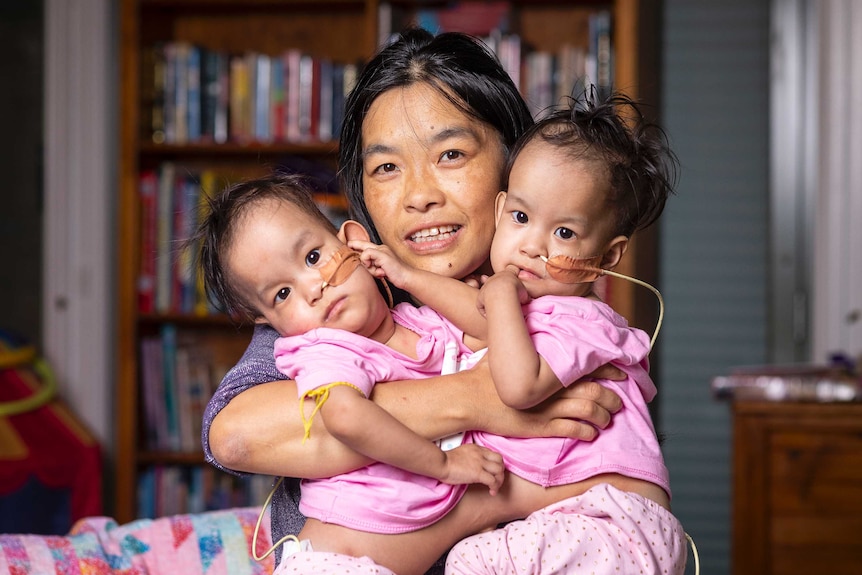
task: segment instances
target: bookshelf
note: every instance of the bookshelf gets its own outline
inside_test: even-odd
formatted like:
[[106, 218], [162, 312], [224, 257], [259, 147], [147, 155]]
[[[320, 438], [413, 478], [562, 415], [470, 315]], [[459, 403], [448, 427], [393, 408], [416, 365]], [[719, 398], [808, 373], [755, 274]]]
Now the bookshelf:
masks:
[[[175, 427], [182, 437], [162, 438], [169, 424], [153, 415], [158, 403], [152, 393], [154, 372], [166, 372], [153, 361], [153, 348], [173, 354], [182, 349], [179, 371], [187, 375], [204, 364], [212, 385], [239, 358], [250, 338], [251, 330], [242, 330], [194, 301], [182, 305], [183, 283], [169, 283], [172, 295], [156, 306], [157, 294], [145, 294], [147, 262], [166, 238], [145, 240], [167, 216], [148, 211], [142, 184], [148, 177], [159, 194], [161, 180], [173, 183], [173, 196], [181, 195], [181, 179], [191, 187], [219, 189], [227, 182], [287, 165], [301, 171], [320, 171], [322, 184], [334, 170], [338, 120], [327, 135], [324, 109], [337, 110], [337, 101], [328, 108], [317, 98], [298, 116], [289, 112], [288, 79], [259, 73], [259, 78], [285, 86], [283, 108], [257, 99], [264, 91], [250, 88], [242, 104], [231, 99], [236, 92], [232, 64], [244, 62], [247, 70], [274, 69], [292, 53], [310, 56], [315, 66], [346, 67], [357, 66], [375, 52], [378, 41], [412, 23], [436, 22], [453, 30], [499, 16], [517, 40], [517, 52], [559, 54], [563, 45], [589, 49], [591, 16], [605, 11], [610, 16], [613, 86], [645, 101], [657, 104], [656, 30], [659, 11], [653, 2], [634, 0], [560, 2], [553, 0], [461, 3], [456, 9], [469, 10], [476, 19], [463, 19], [447, 2], [354, 0], [122, 0], [120, 6], [120, 82], [118, 322], [116, 401], [116, 460], [114, 515], [122, 524], [143, 514], [154, 515], [200, 509], [200, 505], [219, 506], [262, 503], [259, 484], [247, 488], [248, 502], [222, 495], [204, 503], [188, 489], [227, 482], [227, 475], [208, 468], [194, 439], [200, 407], [172, 397]], [[193, 95], [208, 92], [206, 74], [173, 73], [170, 91], [163, 84], [169, 76], [158, 65], [195, 67], [209, 55], [219, 55], [228, 71], [226, 100], [216, 105]], [[642, 297], [625, 282], [608, 284], [611, 303], [635, 324], [651, 328], [655, 315], [648, 294]], [[643, 234], [630, 249], [622, 272], [655, 282], [654, 238]], [[154, 475], [169, 477], [187, 486], [166, 505], [145, 501], [154, 490]], [[310, 110], [317, 124], [300, 134], [286, 117], [308, 120]], [[149, 263], [154, 267], [165, 259], [181, 260], [176, 251], [169, 248]], [[330, 189], [322, 201], [338, 203], [337, 190]], [[235, 124], [240, 110], [248, 114], [244, 124]], [[188, 93], [201, 107], [188, 110]], [[173, 214], [192, 211], [175, 203]], [[217, 105], [227, 117], [210, 116]], [[171, 217], [175, 233], [184, 225]], [[259, 111], [266, 109], [272, 115], [261, 120]], [[188, 47], [201, 51], [188, 59]], [[195, 394], [208, 393], [200, 384]]]

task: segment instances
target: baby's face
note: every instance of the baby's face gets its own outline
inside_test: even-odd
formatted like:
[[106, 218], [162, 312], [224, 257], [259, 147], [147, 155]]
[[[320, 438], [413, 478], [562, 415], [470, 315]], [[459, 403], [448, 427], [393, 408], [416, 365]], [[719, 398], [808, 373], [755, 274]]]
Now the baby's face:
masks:
[[532, 298], [544, 295], [584, 295], [590, 291], [590, 283], [560, 283], [548, 275], [544, 259], [560, 256], [576, 259], [600, 256], [600, 261], [623, 236], [613, 236], [614, 213], [606, 199], [609, 188], [608, 175], [591, 162], [574, 160], [558, 149], [544, 142], [534, 140], [521, 151], [511, 170], [508, 191], [499, 197], [496, 205], [497, 227], [492, 246], [491, 261], [494, 271], [501, 271], [511, 264], [518, 268], [520, 277]]
[[266, 200], [249, 208], [235, 233], [227, 259], [227, 267], [230, 278], [242, 297], [260, 313], [259, 323], [269, 324], [282, 336], [298, 335], [319, 327], [339, 328], [368, 337], [390, 311], [379, 292], [374, 279], [362, 265], [337, 285], [325, 285], [321, 270], [344, 245], [332, 231], [288, 202]]

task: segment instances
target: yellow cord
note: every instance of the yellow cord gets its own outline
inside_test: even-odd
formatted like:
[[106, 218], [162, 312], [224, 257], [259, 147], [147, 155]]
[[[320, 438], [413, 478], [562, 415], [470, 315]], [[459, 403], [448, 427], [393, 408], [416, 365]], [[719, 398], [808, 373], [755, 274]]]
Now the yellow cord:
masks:
[[257, 556], [257, 543], [259, 531], [262, 520], [274, 494], [285, 478], [280, 477], [269, 493], [262, 507], [254, 529], [251, 547], [252, 555], [255, 560], [260, 562], [274, 552], [276, 548], [288, 540], [292, 540], [299, 543], [299, 539], [294, 535], [286, 535], [276, 542], [261, 556]]
[[662, 325], [664, 313], [664, 302], [660, 291], [648, 283], [641, 280], [612, 271], [603, 269], [600, 271], [604, 274], [630, 281], [641, 286], [645, 287], [653, 292], [657, 297], [659, 305], [659, 313], [656, 326], [650, 342], [650, 348], [652, 348], [657, 338]]
[[700, 567], [699, 554], [697, 548], [693, 539], [688, 533], [684, 533], [686, 538], [691, 546], [694, 559], [695, 571], [695, 575], [699, 575], [700, 571]]
[[[47, 362], [40, 358], [31, 359], [32, 365], [42, 383], [41, 387], [31, 395], [21, 399], [0, 403], [0, 417], [10, 416], [31, 411], [47, 403], [54, 397], [57, 387], [55, 378]], [[24, 354], [18, 354], [18, 358], [25, 357]], [[15, 365], [10, 363], [6, 365]]]
[[[356, 390], [364, 396], [364, 394], [360, 388], [348, 382], [339, 381], [330, 383], [311, 390], [307, 392], [300, 397], [299, 406], [304, 428], [303, 444], [310, 436], [313, 419], [320, 410], [329, 397], [330, 391], [334, 386], [347, 386]], [[315, 403], [312, 413], [306, 419], [304, 408], [304, 398], [312, 398]]]

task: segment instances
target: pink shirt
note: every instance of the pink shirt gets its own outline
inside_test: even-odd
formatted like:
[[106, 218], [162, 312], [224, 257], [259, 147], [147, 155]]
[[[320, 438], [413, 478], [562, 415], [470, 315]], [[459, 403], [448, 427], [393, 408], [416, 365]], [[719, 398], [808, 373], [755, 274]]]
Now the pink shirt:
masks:
[[[368, 396], [376, 382], [422, 378], [441, 374], [446, 342], [456, 342], [461, 353], [470, 352], [462, 343], [463, 333], [428, 307], [416, 308], [408, 304], [401, 304], [392, 310], [395, 321], [420, 335], [416, 359], [410, 358], [376, 341], [342, 330], [319, 328], [304, 335], [278, 339], [275, 344], [276, 365], [288, 377], [296, 380], [300, 396], [309, 390], [336, 381], [345, 381], [357, 386]], [[381, 463], [374, 463], [353, 472], [326, 479], [301, 481], [300, 509], [305, 516], [363, 531], [392, 534], [416, 530], [436, 522], [457, 504], [466, 489], [465, 485], [453, 486]]]
[[528, 328], [537, 350], [564, 385], [568, 385], [609, 362], [627, 373], [624, 381], [602, 380], [602, 385], [615, 391], [622, 398], [623, 408], [612, 417], [611, 424], [590, 442], [559, 438], [509, 438], [478, 432], [472, 433], [474, 442], [499, 452], [510, 471], [532, 482], [545, 486], [573, 483], [604, 473], [617, 473], [657, 484], [670, 495], [669, 475], [661, 453], [647, 405], [656, 396], [656, 389], [648, 373], [649, 336], [640, 330], [629, 327], [625, 320], [604, 303], [584, 298], [545, 296], [532, 301], [525, 309]]

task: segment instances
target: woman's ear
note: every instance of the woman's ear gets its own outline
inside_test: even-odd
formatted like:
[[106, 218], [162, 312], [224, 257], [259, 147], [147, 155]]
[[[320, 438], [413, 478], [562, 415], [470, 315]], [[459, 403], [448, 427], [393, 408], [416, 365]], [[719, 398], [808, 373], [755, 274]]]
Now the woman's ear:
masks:
[[629, 238], [626, 236], [616, 236], [609, 244], [602, 258], [601, 268], [605, 269], [612, 270], [617, 266], [627, 249], [629, 242]]
[[503, 209], [507, 195], [507, 192], [503, 191], [500, 191], [497, 196], [495, 200], [495, 225], [499, 226], [499, 222], [503, 212]]
[[346, 220], [341, 226], [336, 236], [343, 242], [346, 243], [351, 240], [370, 241], [370, 236], [365, 228], [359, 222], [352, 220]]

